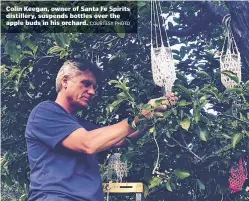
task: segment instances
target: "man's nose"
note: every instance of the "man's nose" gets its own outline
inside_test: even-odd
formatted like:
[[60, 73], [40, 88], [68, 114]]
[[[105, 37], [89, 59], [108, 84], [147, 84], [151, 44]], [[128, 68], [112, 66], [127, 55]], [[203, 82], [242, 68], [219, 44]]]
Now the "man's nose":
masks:
[[96, 94], [95, 90], [93, 86], [91, 86], [88, 91], [88, 93], [94, 96]]

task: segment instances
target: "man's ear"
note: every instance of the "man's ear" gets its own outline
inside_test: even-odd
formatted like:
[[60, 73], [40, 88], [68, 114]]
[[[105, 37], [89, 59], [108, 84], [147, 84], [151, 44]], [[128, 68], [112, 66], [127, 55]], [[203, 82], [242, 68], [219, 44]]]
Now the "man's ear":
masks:
[[68, 84], [68, 76], [64, 76], [62, 80], [62, 88], [66, 89]]

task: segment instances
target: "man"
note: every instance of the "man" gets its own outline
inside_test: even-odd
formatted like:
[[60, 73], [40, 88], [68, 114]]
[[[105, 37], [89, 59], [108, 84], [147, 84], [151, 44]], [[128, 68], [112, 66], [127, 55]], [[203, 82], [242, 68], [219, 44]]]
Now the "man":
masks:
[[[85, 120], [79, 120], [75, 115], [78, 110], [84, 108], [88, 107], [90, 101], [95, 94], [95, 90], [101, 75], [101, 71], [96, 65], [84, 60], [74, 60], [70, 61], [66, 61], [59, 71], [56, 80], [56, 89], [58, 93], [56, 100], [42, 102], [33, 109], [29, 117], [25, 134], [27, 142], [28, 155], [31, 168], [30, 177], [30, 184], [29, 201], [104, 201], [101, 178], [96, 157], [96, 153], [110, 148], [116, 146], [120, 146], [125, 143], [126, 136], [133, 137], [140, 135], [143, 131], [135, 131], [129, 124], [127, 119], [113, 125], [100, 128]], [[147, 111], [142, 111], [143, 115], [148, 118], [153, 116], [153, 112]], [[158, 107], [158, 112], [163, 111], [168, 107], [165, 101], [165, 105]], [[154, 105], [156, 99], [152, 99], [149, 104]], [[135, 120], [138, 125], [140, 121], [136, 116]], [[175, 97], [173, 95], [170, 100], [175, 101]]]

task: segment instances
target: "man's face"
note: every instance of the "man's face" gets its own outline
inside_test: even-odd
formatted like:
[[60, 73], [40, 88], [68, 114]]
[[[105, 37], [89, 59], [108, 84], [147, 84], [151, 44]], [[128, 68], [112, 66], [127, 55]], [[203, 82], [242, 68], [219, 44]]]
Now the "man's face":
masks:
[[73, 107], [79, 108], [82, 107], [88, 107], [89, 103], [94, 95], [95, 95], [96, 81], [96, 79], [94, 75], [89, 71], [83, 71], [82, 74], [80, 74], [70, 79], [66, 79], [64, 80], [64, 84], [66, 84], [66, 90], [65, 88], [66, 95], [70, 105]]

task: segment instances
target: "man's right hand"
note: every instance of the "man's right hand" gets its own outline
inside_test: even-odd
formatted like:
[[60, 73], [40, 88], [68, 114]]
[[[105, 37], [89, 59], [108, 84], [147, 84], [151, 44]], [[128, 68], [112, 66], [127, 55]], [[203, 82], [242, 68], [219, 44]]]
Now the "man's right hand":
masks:
[[[142, 115], [146, 117], [145, 118], [149, 119], [153, 118], [154, 115], [159, 116], [163, 116], [163, 114], [162, 113], [167, 110], [169, 106], [174, 105], [175, 105], [178, 98], [174, 93], [170, 93], [167, 97], [162, 97], [154, 99], [152, 99], [147, 103], [156, 109], [152, 110], [154, 111], [148, 110], [143, 109], [141, 112]], [[162, 105], [161, 103], [157, 108], [157, 101], [161, 101]]]

